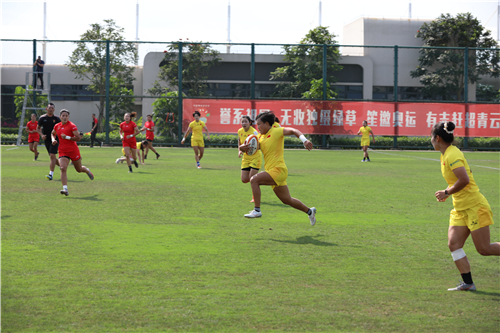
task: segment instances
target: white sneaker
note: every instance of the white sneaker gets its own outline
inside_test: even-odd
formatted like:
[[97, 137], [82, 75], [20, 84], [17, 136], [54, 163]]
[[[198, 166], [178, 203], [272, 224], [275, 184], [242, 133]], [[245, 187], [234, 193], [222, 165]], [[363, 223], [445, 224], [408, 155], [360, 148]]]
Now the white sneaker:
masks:
[[198, 170], [199, 169], [203, 168], [201, 166], [197, 166]]
[[312, 226], [314, 226], [316, 222], [316, 216], [315, 218], [316, 211], [317, 211], [315, 207], [311, 207], [313, 208], [310, 208], [312, 212], [310, 216], [309, 214], [309, 219]]
[[254, 210], [253, 210], [248, 213], [250, 214], [245, 214], [244, 217], [249, 218], [259, 218], [263, 215], [262, 214], [261, 212], [258, 212]]
[[121, 158], [119, 158], [116, 160], [116, 164], [119, 164], [121, 160]]

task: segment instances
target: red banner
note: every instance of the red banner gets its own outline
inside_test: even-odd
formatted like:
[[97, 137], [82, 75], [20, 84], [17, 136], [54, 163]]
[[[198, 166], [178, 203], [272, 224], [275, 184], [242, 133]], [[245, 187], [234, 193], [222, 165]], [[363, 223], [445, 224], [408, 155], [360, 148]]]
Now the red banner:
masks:
[[188, 124], [195, 119], [191, 116], [194, 111], [200, 111], [202, 119], [211, 133], [236, 133], [241, 127], [240, 123], [242, 115], [247, 115], [254, 119], [260, 112], [273, 111], [278, 116], [282, 127], [294, 127], [306, 134], [353, 135], [357, 133], [365, 119], [375, 135], [398, 136], [429, 136], [433, 125], [442, 121], [453, 121], [456, 126], [455, 135], [473, 137], [500, 137], [500, 104], [431, 103], [387, 102], [316, 101], [250, 100], [190, 99], [184, 99], [183, 106], [183, 132], [187, 129]]

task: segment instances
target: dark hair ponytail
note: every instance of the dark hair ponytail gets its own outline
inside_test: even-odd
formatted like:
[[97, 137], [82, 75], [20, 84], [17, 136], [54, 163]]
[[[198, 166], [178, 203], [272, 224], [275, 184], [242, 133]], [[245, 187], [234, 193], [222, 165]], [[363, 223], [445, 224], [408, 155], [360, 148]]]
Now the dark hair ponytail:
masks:
[[194, 118], [195, 115], [197, 115], [201, 117], [201, 115], [199, 111], [196, 111], [192, 114]]
[[453, 132], [455, 128], [455, 124], [452, 122], [441, 122], [434, 125], [431, 133], [432, 137], [440, 136], [443, 140], [445, 142], [450, 144], [454, 142], [454, 137]]
[[256, 118], [256, 119], [260, 119], [262, 123], [268, 123], [271, 127], [274, 123], [276, 118], [274, 114], [270, 112], [261, 112]]
[[251, 127], [254, 123], [254, 122], [248, 115], [245, 115], [241, 117], [247, 119]]

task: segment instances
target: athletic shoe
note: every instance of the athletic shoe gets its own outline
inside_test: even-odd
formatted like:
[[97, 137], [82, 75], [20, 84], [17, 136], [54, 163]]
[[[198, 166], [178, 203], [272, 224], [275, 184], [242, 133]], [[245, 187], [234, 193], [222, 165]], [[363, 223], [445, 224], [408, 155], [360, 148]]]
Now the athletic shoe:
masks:
[[121, 158], [117, 158], [116, 163], [117, 164], [119, 164], [121, 162]]
[[139, 166], [136, 160], [134, 160], [134, 164], [137, 169]]
[[39, 155], [39, 153], [37, 153], [37, 156], [36, 154], [34, 160], [36, 161]]
[[145, 154], [144, 159], [147, 159], [147, 155], [146, 156]]
[[367, 159], [367, 162], [371, 162], [370, 159]]
[[475, 287], [474, 283], [470, 284], [466, 284], [465, 282], [461, 281], [460, 281], [456, 288], [449, 288], [448, 291], [476, 291], [476, 287]]
[[365, 162], [365, 160], [361, 160], [361, 162]]
[[64, 190], [60, 190], [60, 193], [63, 195], [68, 196], [69, 194], [69, 192], [68, 191], [63, 189]]
[[94, 176], [91, 172], [89, 168], [88, 170], [89, 172], [87, 174], [90, 179], [90, 180], [94, 180]]
[[197, 166], [198, 170], [199, 169], [203, 168], [201, 166]]
[[44, 176], [49, 180], [52, 180], [53, 178], [53, 176], [49, 175]]
[[245, 214], [244, 217], [249, 218], [259, 218], [263, 215], [262, 214], [261, 212], [258, 212], [254, 210], [253, 210], [248, 213], [250, 214]]
[[160, 155], [158, 154], [156, 154], [156, 159], [159, 159], [160, 157]]
[[312, 226], [314, 226], [316, 222], [316, 216], [315, 218], [316, 211], [317, 211], [315, 207], [311, 207], [313, 208], [310, 208], [312, 212], [310, 216], [309, 214], [309, 219]]
[[129, 170], [128, 173], [133, 173], [133, 171], [131, 170]]

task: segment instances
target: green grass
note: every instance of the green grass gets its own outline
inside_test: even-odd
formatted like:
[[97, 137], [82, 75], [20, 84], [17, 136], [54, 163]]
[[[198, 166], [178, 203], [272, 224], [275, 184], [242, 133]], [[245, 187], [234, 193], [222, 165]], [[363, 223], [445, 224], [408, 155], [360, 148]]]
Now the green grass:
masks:
[[[282, 204], [268, 186], [263, 188], [262, 219], [244, 220], [243, 215], [252, 209], [250, 185], [240, 182], [240, 162], [235, 149], [207, 149], [200, 170], [196, 169], [192, 149], [160, 148], [161, 159], [153, 161], [151, 153], [145, 165], [128, 175], [125, 164], [116, 165], [114, 161], [121, 153], [119, 148], [81, 148], [84, 164], [90, 167], [96, 177], [93, 181], [69, 168], [69, 197], [60, 196], [61, 185], [58, 171], [51, 183], [43, 177], [48, 171], [48, 159], [44, 150], [36, 163], [27, 147], [2, 146], [2, 332], [261, 332], [265, 331], [386, 332], [497, 332], [500, 322], [500, 257], [480, 257], [469, 238], [464, 248], [470, 260], [478, 292], [446, 292], [447, 288], [455, 286], [459, 277], [447, 247], [447, 229], [451, 202], [437, 203], [433, 192], [447, 187], [440, 172], [438, 152], [372, 151], [372, 163], [361, 163], [361, 151], [323, 151], [287, 150], [285, 156], [289, 172], [288, 184], [292, 195], [318, 210], [316, 227], [311, 227], [305, 214]], [[491, 227], [492, 241], [500, 241], [499, 153], [477, 153], [465, 153], [480, 188], [491, 204], [496, 224]]]

